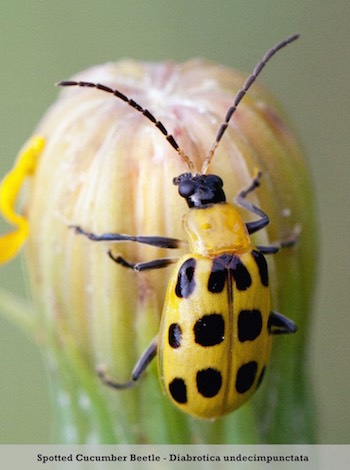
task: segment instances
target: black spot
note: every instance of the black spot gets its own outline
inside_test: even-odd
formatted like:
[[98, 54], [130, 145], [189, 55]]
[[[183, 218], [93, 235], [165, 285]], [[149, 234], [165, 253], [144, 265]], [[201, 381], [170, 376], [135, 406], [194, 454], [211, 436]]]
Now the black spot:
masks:
[[234, 277], [236, 284], [238, 290], [243, 291], [248, 289], [251, 285], [252, 281], [249, 272], [245, 266], [242, 262], [239, 257], [233, 255], [230, 265], [230, 269], [233, 277]]
[[183, 404], [187, 403], [187, 390], [186, 385], [183, 379], [179, 378], [176, 378], [172, 380], [172, 381], [169, 385], [169, 390], [170, 394], [175, 401], [181, 404]]
[[257, 371], [257, 364], [254, 360], [243, 365], [238, 369], [236, 379], [236, 391], [239, 393], [245, 393], [251, 388], [254, 383]]
[[223, 341], [224, 337], [224, 320], [221, 314], [212, 313], [212, 314], [204, 315], [196, 322], [194, 328], [195, 342], [203, 346], [213, 346], [219, 344]]
[[214, 258], [213, 263], [212, 270], [209, 277], [208, 284], [208, 291], [215, 293], [219, 293], [223, 291], [228, 274], [230, 272], [235, 281], [238, 290], [242, 291], [247, 289], [252, 285], [251, 277], [248, 270], [238, 256], [229, 254], [225, 254]]
[[204, 369], [197, 372], [196, 380], [198, 392], [204, 397], [209, 398], [216, 396], [220, 390], [222, 383], [222, 377], [220, 372], [216, 369], [208, 368], [209, 369]]
[[257, 265], [259, 272], [261, 282], [264, 286], [268, 287], [269, 283], [268, 271], [267, 264], [265, 257], [259, 251], [253, 250], [252, 253], [253, 258], [255, 261]]
[[178, 278], [175, 290], [176, 296], [182, 298], [187, 298], [194, 292], [195, 286], [194, 274], [196, 262], [194, 258], [190, 258], [185, 261], [180, 268], [178, 275]]
[[252, 341], [256, 339], [260, 334], [262, 330], [262, 319], [261, 312], [255, 308], [251, 310], [240, 310], [238, 318], [238, 337], [240, 342], [248, 341]]
[[264, 366], [260, 374], [258, 379], [256, 388], [258, 388], [261, 384], [265, 374], [266, 366]]
[[223, 291], [225, 284], [227, 276], [227, 270], [223, 262], [222, 257], [214, 258], [211, 272], [208, 281], [208, 291], [214, 293], [219, 293]]
[[180, 325], [176, 323], [174, 323], [170, 325], [168, 332], [168, 340], [169, 344], [172, 348], [176, 348], [180, 347], [181, 343], [182, 335], [182, 331]]

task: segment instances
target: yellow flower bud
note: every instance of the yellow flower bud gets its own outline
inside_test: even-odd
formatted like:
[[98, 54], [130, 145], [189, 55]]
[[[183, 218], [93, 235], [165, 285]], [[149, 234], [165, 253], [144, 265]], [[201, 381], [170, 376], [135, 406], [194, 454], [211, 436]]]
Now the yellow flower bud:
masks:
[[[222, 442], [249, 441], [239, 431], [239, 419], [246, 418], [246, 411], [240, 410], [215, 424], [208, 422], [197, 424], [172, 406], [162, 394], [154, 364], [133, 390], [110, 391], [98, 379], [96, 370], [102, 366], [119, 382], [128, 381], [135, 362], [158, 331], [166, 287], [172, 268], [137, 273], [113, 262], [105, 253], [109, 250], [134, 263], [165, 257], [176, 257], [186, 252], [186, 248], [167, 250], [131, 242], [117, 243], [95, 242], [77, 234], [70, 226], [75, 225], [95, 234], [114, 233], [149, 236], [153, 235], [184, 239], [182, 220], [188, 209], [172, 183], [174, 177], [189, 170], [187, 164], [152, 123], [128, 104], [101, 90], [81, 88], [64, 89], [35, 131], [45, 142], [25, 205], [30, 230], [25, 255], [36, 311], [38, 332], [45, 340], [60, 374], [61, 387], [71, 393], [68, 409], [79, 408], [78, 414], [87, 423], [77, 424], [72, 416], [67, 421], [76, 429], [71, 441], [136, 442], [214, 442], [219, 435]], [[299, 147], [285, 122], [281, 120], [271, 96], [258, 85], [254, 85], [239, 106], [215, 152], [207, 172], [222, 177], [228, 202], [232, 203], [239, 190], [247, 187], [258, 169], [263, 173], [260, 188], [248, 198], [270, 215], [271, 223], [269, 227], [253, 236], [255, 243], [267, 245], [272, 241], [287, 238], [297, 226], [302, 229], [298, 248], [269, 258], [274, 307], [291, 316], [303, 329], [308, 308], [313, 270], [312, 249], [314, 224], [308, 174]], [[153, 113], [164, 125], [193, 163], [194, 171], [199, 172], [234, 96], [245, 80], [242, 75], [222, 66], [202, 60], [194, 60], [184, 63], [147, 63], [126, 60], [90, 68], [72, 79], [101, 83], [125, 94]], [[298, 349], [304, 334], [276, 347], [287, 350], [283, 365], [278, 359], [272, 361], [272, 373], [259, 393], [261, 401], [275, 410], [284, 404], [266, 404], [269, 384], [278, 398], [280, 391], [276, 378], [285, 367], [289, 368], [280, 379], [296, 393], [298, 377], [303, 376]], [[281, 428], [276, 418], [270, 426], [286, 443], [294, 438], [295, 429]], [[245, 222], [255, 218], [240, 209]], [[308, 439], [306, 427], [300, 433]]]

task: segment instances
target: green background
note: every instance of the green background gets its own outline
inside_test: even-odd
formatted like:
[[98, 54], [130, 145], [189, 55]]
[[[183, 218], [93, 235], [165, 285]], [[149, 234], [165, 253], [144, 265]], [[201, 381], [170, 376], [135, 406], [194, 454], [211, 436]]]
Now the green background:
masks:
[[[350, 379], [349, 250], [350, 218], [348, 205], [350, 172], [349, 137], [349, 85], [350, 3], [346, 0], [321, 1], [225, 0], [98, 0], [24, 1], [1, 0], [0, 21], [0, 175], [4, 174], [48, 107], [55, 99], [58, 93], [52, 84], [90, 66], [126, 57], [155, 61], [172, 59], [180, 61], [195, 57], [204, 57], [249, 72], [265, 50], [293, 32], [301, 32], [302, 38], [275, 59], [264, 72], [260, 80], [275, 94], [285, 108], [305, 150], [316, 191], [320, 240], [319, 253], [320, 263], [310, 343], [309, 366], [318, 412], [318, 441], [322, 443], [350, 443]], [[20, 330], [0, 316], [0, 443], [47, 443], [51, 418], [48, 382], [44, 363], [37, 348]], [[21, 273], [20, 261], [16, 261], [0, 269], [0, 285], [24, 296], [25, 288]]]

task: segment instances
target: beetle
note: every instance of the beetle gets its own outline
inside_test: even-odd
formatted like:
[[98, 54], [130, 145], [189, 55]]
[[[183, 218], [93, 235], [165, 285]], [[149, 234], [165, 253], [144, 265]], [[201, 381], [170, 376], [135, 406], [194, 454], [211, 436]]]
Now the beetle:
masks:
[[[245, 223], [236, 207], [226, 201], [222, 178], [207, 172], [216, 149], [238, 105], [272, 56], [299, 36], [295, 34], [275, 45], [265, 54], [234, 98], [233, 104], [229, 109], [199, 173], [195, 172], [191, 161], [162, 123], [155, 118], [152, 113], [119, 91], [98, 83], [78, 81], [62, 81], [59, 86], [75, 86], [95, 88], [113, 95], [141, 113], [157, 127], [188, 166], [189, 171], [174, 178], [173, 182], [178, 188], [179, 195], [186, 200], [189, 209], [183, 224], [190, 250], [179, 259], [163, 258], [145, 262], [134, 263], [109, 251], [108, 256], [119, 265], [138, 272], [165, 267], [177, 262], [168, 284], [160, 325], [159, 333], [139, 359], [132, 372], [131, 380], [120, 384], [100, 370], [99, 375], [106, 384], [117, 389], [128, 389], [136, 384], [154, 357], [158, 354], [158, 366], [162, 387], [177, 407], [189, 414], [201, 418], [217, 418], [237, 408], [247, 401], [260, 384], [271, 352], [272, 335], [293, 333], [298, 329], [293, 321], [271, 309], [269, 275], [265, 255], [274, 254], [281, 248], [293, 246], [298, 238], [296, 230], [288, 239], [270, 246], [256, 246], [252, 243], [250, 235], [265, 228], [269, 223], [269, 217], [264, 211], [246, 199], [259, 186], [262, 175], [259, 171], [252, 179], [251, 184], [237, 195], [236, 204], [257, 216], [257, 220]], [[170, 237], [130, 235], [114, 233], [94, 234], [77, 225], [71, 225], [76, 233], [83, 235], [92, 241], [141, 243], [160, 248], [175, 249], [182, 245], [182, 241]]]

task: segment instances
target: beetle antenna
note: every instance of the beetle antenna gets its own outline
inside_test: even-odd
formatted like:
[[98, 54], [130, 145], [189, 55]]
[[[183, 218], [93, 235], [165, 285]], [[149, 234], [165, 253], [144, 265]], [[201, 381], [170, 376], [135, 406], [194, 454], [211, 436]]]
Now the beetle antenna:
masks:
[[157, 129], [164, 135], [166, 139], [170, 144], [176, 151], [187, 165], [191, 173], [194, 169], [192, 161], [190, 159], [180, 147], [171, 133], [170, 135], [167, 130], [161, 121], [157, 120], [151, 112], [141, 106], [136, 102], [117, 90], [101, 84], [83, 81], [62, 81], [58, 83], [57, 82], [57, 86], [65, 87], [74, 86], [80, 87], [93, 88], [109, 93], [113, 95], [119, 99], [125, 102], [134, 109], [142, 114], [150, 121], [154, 124]]
[[249, 75], [241, 89], [235, 95], [232, 106], [228, 110], [224, 120], [220, 127], [215, 140], [211, 147], [209, 152], [202, 166], [202, 174], [205, 174], [210, 164], [221, 139], [227, 128], [230, 120], [235, 112], [239, 104], [247, 92], [260, 74], [267, 63], [275, 53], [289, 44], [299, 38], [299, 34], [293, 34], [293, 35], [281, 41], [267, 51], [263, 57], [254, 68], [253, 72]]

